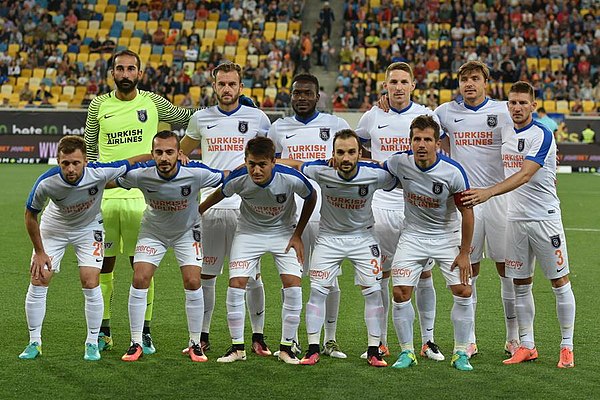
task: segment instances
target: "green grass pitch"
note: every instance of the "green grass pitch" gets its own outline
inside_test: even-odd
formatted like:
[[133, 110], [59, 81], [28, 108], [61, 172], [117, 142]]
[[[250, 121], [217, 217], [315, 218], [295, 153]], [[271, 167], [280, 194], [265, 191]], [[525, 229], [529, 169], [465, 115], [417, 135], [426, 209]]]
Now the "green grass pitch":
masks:
[[[600, 308], [595, 290], [600, 283], [597, 242], [600, 235], [600, 176], [589, 174], [559, 175], [558, 186], [568, 241], [572, 281], [577, 303], [575, 335], [575, 369], [563, 370], [557, 369], [560, 337], [553, 294], [549, 283], [538, 272], [534, 285], [536, 308], [535, 335], [540, 356], [537, 361], [513, 366], [503, 366], [504, 326], [498, 279], [492, 263], [485, 260], [478, 282], [479, 299], [476, 324], [480, 354], [471, 360], [475, 370], [470, 373], [455, 371], [449, 363], [452, 347], [452, 331], [450, 319], [451, 298], [438, 271], [433, 272], [438, 299], [436, 339], [448, 360], [440, 363], [420, 358], [417, 366], [405, 371], [371, 368], [359, 356], [366, 348], [366, 331], [363, 320], [363, 300], [358, 289], [353, 286], [353, 272], [347, 264], [341, 278], [342, 302], [338, 327], [338, 341], [349, 358], [345, 360], [335, 360], [325, 357], [314, 367], [288, 366], [272, 358], [264, 359], [248, 352], [248, 361], [223, 366], [214, 361], [228, 348], [229, 340], [225, 312], [226, 275], [218, 279], [217, 302], [211, 332], [211, 349], [208, 363], [196, 364], [179, 353], [187, 343], [184, 297], [179, 271], [170, 251], [156, 273], [156, 292], [153, 333], [158, 352], [132, 364], [119, 360], [129, 345], [127, 299], [132, 270], [122, 258], [117, 264], [113, 318], [114, 351], [102, 353], [102, 361], [94, 363], [83, 361], [85, 330], [82, 296], [73, 251], [69, 250], [62, 264], [62, 272], [55, 276], [50, 288], [44, 330], [44, 355], [37, 360], [26, 361], [16, 358], [28, 341], [23, 302], [29, 280], [28, 269], [31, 247], [23, 222], [24, 204], [33, 183], [47, 166], [1, 165], [2, 198], [0, 240], [0, 265], [2, 272], [0, 287], [0, 399], [71, 399], [168, 398], [308, 398], [451, 398], [472, 399], [495, 398], [529, 398], [591, 399], [600, 397], [600, 355], [596, 341], [599, 336]], [[276, 349], [280, 334], [281, 309], [280, 284], [271, 260], [266, 258], [263, 269], [267, 300], [265, 335], [272, 350]], [[390, 322], [389, 338], [393, 356], [388, 358], [390, 365], [400, 349]], [[300, 327], [302, 345], [307, 348], [304, 317]], [[415, 323], [415, 344], [420, 344], [418, 327]], [[309, 293], [307, 280], [304, 284], [305, 303]], [[250, 329], [247, 321], [246, 336], [250, 342]]]

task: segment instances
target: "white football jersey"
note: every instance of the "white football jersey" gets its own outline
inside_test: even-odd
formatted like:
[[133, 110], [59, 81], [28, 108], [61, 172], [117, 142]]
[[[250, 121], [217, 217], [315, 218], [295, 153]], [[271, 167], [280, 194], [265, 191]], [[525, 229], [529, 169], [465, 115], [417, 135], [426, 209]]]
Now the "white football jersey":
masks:
[[537, 122], [533, 122], [520, 130], [513, 127], [506, 127], [503, 132], [502, 156], [506, 178], [510, 177], [521, 169], [525, 159], [538, 163], [541, 167], [531, 178], [529, 182], [508, 193], [508, 220], [532, 220], [536, 221], [561, 219], [560, 203], [556, 190], [556, 144], [552, 133], [543, 125]]
[[[236, 109], [230, 112], [226, 112], [215, 106], [197, 111], [191, 116], [185, 135], [201, 142], [202, 162], [211, 168], [222, 170], [232, 170], [244, 163], [244, 153], [247, 142], [257, 136], [266, 136], [271, 124], [269, 119], [264, 112], [256, 108], [241, 105]], [[240, 204], [239, 196], [234, 196], [221, 202], [215, 208], [228, 209], [238, 209]], [[202, 199], [207, 197], [216, 189], [212, 188], [206, 188], [202, 190]]]
[[263, 186], [255, 184], [249, 175], [246, 166], [232, 172], [225, 181], [222, 188], [223, 194], [227, 197], [237, 194], [241, 197], [240, 216], [238, 223], [238, 231], [247, 232], [267, 232], [275, 233], [288, 231], [296, 226], [296, 204], [294, 200], [294, 193], [305, 199], [311, 195], [313, 187], [304, 176], [292, 168], [276, 164], [272, 171], [272, 180]]
[[497, 101], [487, 98], [484, 102], [476, 107], [471, 107], [463, 103], [452, 101], [441, 105], [435, 110], [445, 134], [449, 136], [450, 146], [450, 156], [464, 167], [472, 187], [479, 188], [488, 187], [504, 180], [504, 176], [501, 156], [502, 134], [502, 128], [506, 126], [514, 126], [505, 101]]
[[144, 164], [138, 164], [123, 177], [117, 178], [117, 184], [126, 189], [139, 188], [144, 195], [147, 207], [144, 212], [141, 224], [146, 228], [158, 234], [165, 234], [174, 235], [183, 232], [200, 223], [200, 216], [198, 212], [198, 195], [201, 189], [208, 186], [215, 187], [220, 185], [223, 181], [223, 171], [212, 169], [201, 163], [193, 161], [184, 166], [177, 164], [177, 174], [168, 180], [159, 175], [155, 162], [153, 161]]
[[469, 189], [469, 182], [466, 173], [459, 163], [441, 154], [437, 154], [437, 161], [431, 166], [424, 170], [416, 165], [412, 152], [404, 152], [392, 156], [384, 163], [384, 168], [398, 178], [403, 188], [405, 203], [405, 217], [403, 229], [403, 233], [419, 236], [445, 235], [459, 231], [461, 223], [457, 213], [454, 196]]
[[[438, 119], [429, 108], [411, 101], [407, 107], [401, 110], [391, 108], [389, 112], [385, 112], [376, 105], [362, 116], [355, 131], [363, 141], [370, 142], [371, 157], [378, 161], [383, 162], [393, 154], [410, 150], [410, 126], [414, 118], [421, 115], [431, 115], [439, 123]], [[373, 206], [378, 208], [403, 211], [404, 207], [402, 189], [398, 188], [389, 192], [380, 190], [375, 193], [373, 200]]]
[[54, 167], [40, 176], [34, 185], [27, 200], [26, 206], [31, 212], [38, 213], [43, 209], [47, 199], [51, 199], [41, 217], [41, 224], [49, 228], [62, 229], [78, 229], [85, 228], [94, 222], [101, 220], [101, 201], [105, 186], [109, 182], [124, 174], [131, 168], [127, 161], [117, 161], [110, 163], [89, 163], [84, 169], [83, 174], [79, 181], [74, 184], [66, 182], [61, 173], [60, 167]]
[[[274, 140], [277, 157], [284, 159], [292, 159], [302, 161], [311, 161], [331, 158], [333, 153], [333, 140], [335, 133], [341, 130], [350, 128], [347, 122], [342, 118], [329, 114], [316, 112], [314, 116], [306, 120], [301, 119], [296, 116], [286, 117], [275, 121], [268, 133], [268, 137]], [[311, 221], [319, 221], [320, 217], [319, 213], [321, 198], [320, 188], [313, 180], [312, 183], [317, 193], [317, 204], [311, 217]], [[298, 213], [300, 211], [302, 201], [298, 196], [296, 200]]]
[[398, 182], [396, 178], [378, 165], [373, 163], [359, 162], [357, 174], [351, 180], [346, 180], [339, 175], [338, 171], [328, 165], [327, 161], [323, 160], [303, 163], [302, 171], [305, 175], [317, 182], [320, 187], [323, 198], [320, 212], [321, 216], [319, 234], [325, 234], [338, 236], [343, 235], [356, 235], [373, 227], [374, 221], [372, 206], [373, 195], [378, 189], [391, 190], [395, 188]]

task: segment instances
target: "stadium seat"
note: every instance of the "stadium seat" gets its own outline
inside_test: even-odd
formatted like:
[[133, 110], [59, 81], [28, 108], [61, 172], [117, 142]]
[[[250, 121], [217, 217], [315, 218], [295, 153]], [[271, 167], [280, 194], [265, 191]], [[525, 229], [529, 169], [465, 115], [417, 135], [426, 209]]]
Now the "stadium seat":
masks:
[[441, 89], [439, 92], [439, 98], [440, 104], [448, 102], [452, 100], [452, 90], [448, 89]]
[[565, 100], [557, 100], [556, 103], [556, 112], [567, 114], [571, 113], [570, 112], [570, 110], [569, 101]]
[[242, 91], [242, 94], [247, 97], [251, 97], [252, 95], [252, 89], [249, 87], [244, 87]]
[[538, 62], [538, 58], [527, 58], [526, 62], [527, 66], [527, 69], [530, 71], [539, 71]]
[[247, 56], [246, 54], [237, 54], [236, 53], [234, 62], [242, 66], [242, 67], [246, 64]]
[[563, 60], [561, 59], [551, 59], [551, 68], [553, 72], [563, 71], [564, 67]]
[[583, 100], [583, 102], [582, 103], [584, 112], [588, 113], [591, 112], [595, 111], [595, 102], [592, 100]]
[[378, 49], [373, 47], [370, 47], [366, 49], [366, 56], [370, 58], [371, 61], [375, 62], [377, 61], [378, 53]]
[[1, 94], [8, 97], [9, 96], [13, 93], [13, 86], [9, 84], [4, 84], [0, 86], [0, 94]]
[[275, 37], [275, 30], [266, 30], [263, 32], [263, 36], [266, 40], [270, 41], [274, 39]]
[[288, 23], [286, 22], [277, 22], [276, 25], [276, 31], [279, 32], [279, 31], [286, 32], [287, 34], [288, 28]]
[[264, 93], [265, 97], [268, 96], [272, 99], [274, 100], [277, 94], [277, 89], [273, 87], [266, 87]]
[[131, 21], [138, 21], [138, 14], [134, 12], [128, 12], [126, 15], [126, 20]]
[[548, 113], [556, 112], [556, 101], [554, 100], [544, 100], [543, 102], [543, 106]]

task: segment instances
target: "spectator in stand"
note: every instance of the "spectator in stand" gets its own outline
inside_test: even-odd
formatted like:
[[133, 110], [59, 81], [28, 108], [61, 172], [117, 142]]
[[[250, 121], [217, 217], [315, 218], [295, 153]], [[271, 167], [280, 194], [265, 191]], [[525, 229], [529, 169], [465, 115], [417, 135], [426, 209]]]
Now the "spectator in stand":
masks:
[[152, 35], [152, 43], [155, 45], [163, 45], [165, 44], [166, 34], [161, 25], [158, 25], [157, 29]]
[[29, 82], [25, 82], [23, 87], [19, 93], [19, 101], [23, 101], [27, 102], [31, 101], [34, 97], [34, 92], [30, 89]]
[[331, 36], [332, 24], [335, 20], [334, 12], [330, 7], [329, 1], [325, 1], [319, 15], [319, 19], [323, 27], [329, 36]]

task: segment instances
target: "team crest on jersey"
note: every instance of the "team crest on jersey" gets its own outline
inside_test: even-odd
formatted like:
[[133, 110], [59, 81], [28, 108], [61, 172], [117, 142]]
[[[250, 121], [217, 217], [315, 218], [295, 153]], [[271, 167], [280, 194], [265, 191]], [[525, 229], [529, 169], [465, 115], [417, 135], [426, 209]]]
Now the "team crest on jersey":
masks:
[[518, 151], [521, 152], [524, 150], [525, 144], [525, 139], [518, 139]]
[[487, 125], [491, 128], [493, 128], [497, 126], [498, 122], [498, 116], [496, 115], [487, 115]]
[[239, 121], [238, 125], [238, 129], [240, 133], [244, 134], [248, 132], [248, 121]]
[[380, 255], [380, 251], [378, 245], [370, 245], [369, 248], [370, 246], [371, 255], [372, 253], [373, 257], [379, 257]]
[[287, 194], [283, 193], [282, 194], [278, 194], [276, 195], [276, 199], [277, 203], [284, 203], [287, 199]]
[[98, 187], [96, 186], [93, 187], [88, 190], [89, 195], [92, 196], [98, 193]]
[[437, 182], [433, 182], [433, 186], [432, 189], [434, 194], [441, 194], [443, 190], [443, 186], [442, 183]]
[[361, 197], [365, 197], [368, 193], [369, 192], [368, 185], [360, 185], [359, 188], [358, 192]]
[[95, 230], [93, 231], [94, 239], [96, 242], [102, 242], [103, 240], [103, 236], [102, 231], [98, 230]]
[[559, 235], [554, 235], [556, 236], [551, 236], [550, 239], [551, 243], [554, 248], [560, 248], [561, 244], [561, 240]]
[[184, 185], [186, 186], [181, 186], [181, 195], [184, 196], [189, 196], [191, 192], [191, 185]]
[[329, 140], [330, 136], [330, 128], [320, 128], [320, 130], [319, 135], [322, 140], [325, 141]]
[[201, 242], [201, 232], [200, 230], [192, 229], [193, 237], [195, 242]]
[[143, 109], [145, 110], [137, 110], [137, 112], [138, 120], [141, 122], [146, 122], [148, 118], [147, 114], [147, 110]]

